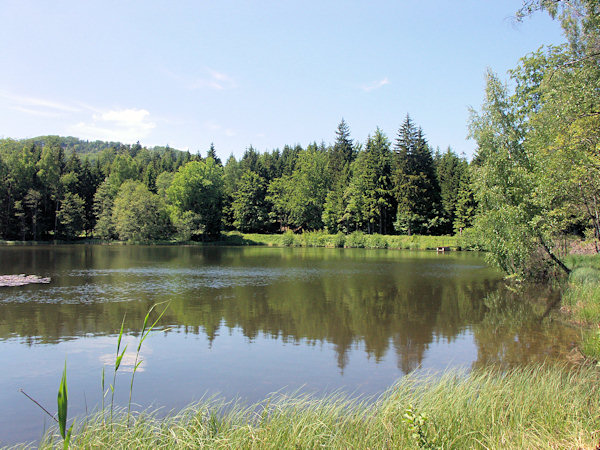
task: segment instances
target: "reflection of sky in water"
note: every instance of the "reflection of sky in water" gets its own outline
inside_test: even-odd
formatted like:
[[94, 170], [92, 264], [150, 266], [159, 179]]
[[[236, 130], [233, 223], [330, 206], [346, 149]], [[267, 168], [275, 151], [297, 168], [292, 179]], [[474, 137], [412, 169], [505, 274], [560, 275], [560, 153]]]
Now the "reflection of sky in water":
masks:
[[[497, 335], [488, 336], [475, 326], [485, 312], [481, 300], [498, 279], [483, 266], [480, 256], [427, 254], [414, 258], [408, 253], [355, 251], [342, 254], [359, 258], [336, 257], [337, 251], [319, 249], [306, 258], [301, 249], [236, 249], [166, 248], [78, 246], [62, 248], [61, 256], [45, 249], [47, 260], [38, 263], [37, 272], [53, 277], [52, 284], [0, 290], [0, 357], [4, 370], [0, 372], [0, 434], [0, 444], [38, 438], [43, 428], [43, 415], [16, 391], [20, 387], [46, 405], [55, 405], [57, 387], [66, 357], [72, 413], [80, 414], [101, 404], [100, 373], [105, 366], [105, 388], [112, 380], [118, 330], [126, 313], [126, 328], [138, 330], [149, 305], [170, 299], [171, 305], [160, 325], [172, 329], [154, 334], [144, 342], [133, 397], [140, 409], [151, 405], [178, 409], [207, 394], [219, 393], [230, 400], [237, 396], [254, 403], [277, 390], [325, 393], [339, 390], [358, 395], [378, 395], [405, 373], [418, 370], [470, 367], [481, 357], [481, 349], [487, 344], [488, 358], [495, 359]], [[138, 338], [133, 331], [125, 334], [121, 348], [129, 345], [117, 377], [116, 402], [126, 406]], [[530, 345], [526, 339], [518, 346], [515, 358], [530, 355], [519, 350]], [[87, 260], [77, 253], [83, 247], [89, 253]], [[0, 248], [0, 267], [7, 265]], [[199, 258], [210, 253], [224, 258]], [[510, 342], [515, 343], [515, 334], [509, 329]]]
[[[150, 336], [143, 344], [141, 355], [144, 362], [136, 375], [133, 394], [134, 409], [142, 410], [153, 405], [163, 407], [163, 414], [172, 409], [179, 409], [207, 395], [216, 394], [228, 399], [239, 398], [248, 403], [259, 402], [275, 391], [290, 392], [299, 390], [320, 395], [340, 390], [355, 395], [378, 395], [403, 375], [397, 364], [393, 343], [382, 359], [366, 358], [364, 345], [357, 340], [350, 350], [347, 363], [343, 370], [336, 364], [336, 347], [327, 341], [309, 345], [303, 340], [291, 343], [262, 333], [250, 342], [239, 329], [227, 329], [209, 343], [205, 335], [186, 334], [180, 327], [166, 334], [160, 332]], [[0, 435], [2, 444], [38, 438], [42, 431], [45, 419], [42, 413], [16, 389], [22, 388], [45, 406], [55, 405], [57, 388], [66, 358], [70, 398], [69, 413], [72, 417], [85, 414], [86, 409], [98, 408], [101, 403], [101, 371], [105, 367], [105, 389], [112, 382], [117, 336], [88, 336], [52, 345], [22, 346], [17, 338], [5, 341], [0, 348], [0, 357], [5, 364], [0, 376], [0, 404], [12, 406], [0, 409]], [[432, 344], [421, 365], [421, 369], [443, 370], [449, 367], [468, 367], [478, 354], [469, 331], [457, 336], [460, 348], [442, 339]], [[138, 337], [125, 336], [122, 342], [128, 349], [118, 373], [115, 392], [117, 405], [126, 406]], [[110, 393], [105, 401], [110, 402]]]

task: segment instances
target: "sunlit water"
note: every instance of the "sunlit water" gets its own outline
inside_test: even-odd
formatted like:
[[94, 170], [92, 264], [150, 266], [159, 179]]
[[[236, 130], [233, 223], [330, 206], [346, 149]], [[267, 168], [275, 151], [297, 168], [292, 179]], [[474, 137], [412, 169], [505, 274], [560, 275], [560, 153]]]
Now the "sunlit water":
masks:
[[136, 376], [133, 396], [136, 410], [158, 406], [167, 412], [213, 394], [254, 404], [276, 391], [303, 391], [321, 395], [340, 390], [355, 395], [379, 395], [405, 374], [418, 370], [470, 369], [490, 364], [510, 366], [549, 359], [563, 359], [574, 343], [574, 331], [553, 321], [547, 305], [556, 301], [556, 293], [540, 288], [527, 292], [514, 292], [503, 287], [499, 273], [487, 267], [479, 254], [465, 253], [408, 252], [379, 250], [303, 249], [253, 247], [225, 248], [74, 245], [60, 246], [0, 247], [0, 275], [24, 273], [52, 277], [51, 284], [0, 289], [0, 445], [39, 439], [52, 420], [18, 391], [20, 387], [53, 412], [56, 408], [56, 394], [65, 359], [68, 367], [69, 413], [72, 417], [101, 407], [101, 370], [105, 366], [107, 385], [112, 379], [117, 337], [124, 316], [128, 350], [116, 381], [116, 403], [126, 405], [138, 334], [147, 311], [154, 303], [169, 302], [158, 332], [144, 342], [141, 354], [143, 362]]

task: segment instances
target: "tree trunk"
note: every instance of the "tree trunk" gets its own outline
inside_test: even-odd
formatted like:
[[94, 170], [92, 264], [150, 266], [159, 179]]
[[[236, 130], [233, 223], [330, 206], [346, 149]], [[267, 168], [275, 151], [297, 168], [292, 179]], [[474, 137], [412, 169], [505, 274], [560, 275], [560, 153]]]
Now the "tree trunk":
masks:
[[554, 262], [568, 275], [571, 273], [571, 269], [570, 269], [560, 260], [554, 255], [541, 236], [538, 236], [540, 242], [542, 246], [548, 255], [552, 260]]

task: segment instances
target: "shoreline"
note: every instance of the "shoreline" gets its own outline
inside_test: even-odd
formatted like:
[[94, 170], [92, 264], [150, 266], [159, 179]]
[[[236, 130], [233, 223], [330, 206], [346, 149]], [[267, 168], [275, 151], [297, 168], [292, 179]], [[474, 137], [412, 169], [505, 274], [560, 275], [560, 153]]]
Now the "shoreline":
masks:
[[229, 232], [223, 233], [214, 239], [203, 241], [185, 241], [163, 240], [134, 242], [130, 241], [106, 240], [88, 238], [72, 241], [57, 240], [47, 241], [0, 241], [0, 245], [5, 246], [81, 245], [91, 244], [106, 245], [140, 245], [175, 246], [179, 245], [198, 246], [248, 246], [347, 248], [383, 249], [398, 250], [427, 250], [438, 251], [441, 247], [447, 251], [473, 250], [462, 236], [395, 235], [365, 234], [361, 232], [356, 232], [345, 235], [340, 233], [336, 234], [329, 234], [319, 231], [296, 234], [289, 232], [281, 234], [268, 234]]

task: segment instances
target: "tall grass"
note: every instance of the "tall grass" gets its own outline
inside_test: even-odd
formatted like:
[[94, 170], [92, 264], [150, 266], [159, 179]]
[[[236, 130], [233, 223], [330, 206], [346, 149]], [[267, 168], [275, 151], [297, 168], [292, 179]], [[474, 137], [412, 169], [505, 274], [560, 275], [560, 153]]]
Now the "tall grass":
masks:
[[[598, 425], [600, 421], [600, 378], [598, 370], [592, 367], [573, 369], [562, 366], [543, 365], [502, 372], [492, 369], [477, 371], [470, 374], [451, 372], [441, 376], [407, 376], [375, 401], [353, 399], [339, 394], [320, 399], [304, 395], [280, 395], [250, 407], [210, 400], [193, 405], [181, 412], [161, 419], [154, 412], [137, 414], [129, 427], [125, 410], [116, 414], [112, 428], [103, 423], [101, 416], [92, 417], [88, 422], [79, 421], [79, 428], [71, 439], [72, 446], [89, 448], [413, 448], [590, 448], [598, 442]], [[49, 434], [41, 444], [41, 448], [52, 448], [58, 441]]]
[[302, 247], [354, 248], [391, 249], [430, 250], [442, 247], [448, 247], [452, 249], [470, 248], [468, 241], [460, 236], [422, 236], [418, 235], [406, 236], [383, 235], [377, 234], [368, 234], [358, 231], [347, 234], [340, 233], [330, 234], [324, 231], [315, 231], [300, 233], [295, 233], [288, 231], [282, 234], [243, 234], [235, 232], [226, 233], [216, 244], [235, 245], [256, 245]]
[[600, 361], [600, 255], [572, 255], [567, 258], [567, 263], [572, 270], [562, 299], [563, 305], [571, 314], [573, 320], [588, 327], [582, 331], [582, 340], [580, 346], [582, 353], [591, 358]]

